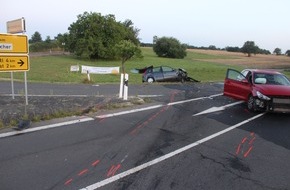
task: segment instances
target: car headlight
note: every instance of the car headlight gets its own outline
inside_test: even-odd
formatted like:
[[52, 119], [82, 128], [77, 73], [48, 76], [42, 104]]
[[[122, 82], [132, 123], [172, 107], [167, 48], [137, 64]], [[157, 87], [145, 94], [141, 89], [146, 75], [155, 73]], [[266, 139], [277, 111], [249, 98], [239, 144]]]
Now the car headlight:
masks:
[[260, 92], [258, 90], [257, 93], [258, 98], [262, 99], [263, 100], [269, 100], [271, 99]]

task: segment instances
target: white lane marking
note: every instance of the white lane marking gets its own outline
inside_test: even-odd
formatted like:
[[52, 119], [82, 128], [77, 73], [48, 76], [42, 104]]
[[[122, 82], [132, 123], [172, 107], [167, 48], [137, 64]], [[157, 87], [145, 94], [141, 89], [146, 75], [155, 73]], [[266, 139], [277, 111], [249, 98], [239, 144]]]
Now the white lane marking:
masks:
[[101, 119], [117, 116], [133, 113], [138, 112], [145, 111], [147, 110], [159, 108], [165, 106], [169, 106], [179, 104], [181, 104], [194, 101], [210, 98], [217, 97], [217, 96], [221, 96], [223, 94], [216, 94], [214, 95], [208, 96], [191, 99], [182, 101], [174, 102], [169, 103], [165, 105], [160, 104], [155, 106], [145, 107], [146, 108], [135, 109], [127, 111], [125, 111], [109, 114], [102, 115], [96, 116], [96, 118]]
[[237, 102], [223, 106], [219, 107], [213, 107], [206, 110], [193, 115], [194, 116], [196, 116], [206, 114], [215, 112], [222, 111], [229, 107], [237, 105], [243, 103], [243, 101], [239, 101]]
[[168, 106], [173, 105], [180, 104], [189, 102], [205, 99], [209, 99], [207, 98], [211, 99], [211, 98], [223, 95], [224, 94], [217, 94], [209, 96], [208, 96], [196, 98], [182, 101], [168, 103], [167, 105], [170, 105]]
[[67, 125], [69, 125], [84, 122], [91, 121], [95, 119], [88, 117], [85, 118], [83, 118], [75, 120], [64, 122], [53, 124], [43, 126], [39, 127], [25, 129], [21, 131], [14, 131], [0, 134], [0, 138], [8, 137], [11, 136], [21, 134], [28, 133], [32, 132], [37, 131], [48, 129], [59, 127]]
[[101, 119], [111, 117], [122, 115], [133, 113], [147, 110], [159, 108], [165, 105], [160, 105], [162, 104], [158, 105], [157, 105], [143, 108], [130, 110], [128, 111], [119, 112], [115, 113], [102, 115], [98, 116], [96, 116], [96, 118]]
[[[128, 111], [120, 112], [109, 114], [104, 115], [96, 116], [96, 118], [100, 119], [117, 116], [127, 114], [144, 111], [152, 109], [160, 108], [160, 107], [173, 105], [180, 104], [203, 99], [217, 97], [217, 96], [221, 96], [223, 94], [216, 94], [214, 95], [208, 96], [182, 101], [175, 102], [169, 103], [165, 105], [161, 105], [161, 104], [153, 106], [137, 109], [130, 110]], [[30, 128], [22, 131], [16, 131], [5, 133], [0, 134], [0, 138], [11, 136], [19, 134], [27, 133], [31, 132], [36, 131], [47, 129], [64, 126], [65, 125], [75, 124], [76, 123], [90, 121], [95, 119], [92, 118], [84, 118], [86, 119], [82, 119], [65, 122], [48, 125], [34, 128]], [[43, 95], [38, 95], [41, 96]], [[70, 95], [73, 96], [75, 95]]]
[[144, 98], [149, 97], [160, 97], [165, 95], [138, 95], [138, 97]]
[[[104, 95], [36, 95], [30, 94], [27, 96], [32, 97], [104, 97]], [[12, 96], [12, 94], [0, 94], [0, 96]], [[14, 94], [14, 96], [22, 97], [24, 95], [20, 94]]]
[[226, 129], [209, 136], [184, 147], [176, 150], [172, 152], [153, 160], [143, 164], [136, 167], [123, 172], [119, 174], [101, 181], [81, 189], [79, 190], [93, 190], [111, 183], [116, 181], [127, 176], [140, 171], [151, 166], [159, 163], [167, 159], [177, 155], [194, 147], [199, 145], [212, 139], [228, 132], [243, 125], [252, 121], [264, 115], [266, 113], [262, 113], [260, 114], [255, 116], [239, 123]]

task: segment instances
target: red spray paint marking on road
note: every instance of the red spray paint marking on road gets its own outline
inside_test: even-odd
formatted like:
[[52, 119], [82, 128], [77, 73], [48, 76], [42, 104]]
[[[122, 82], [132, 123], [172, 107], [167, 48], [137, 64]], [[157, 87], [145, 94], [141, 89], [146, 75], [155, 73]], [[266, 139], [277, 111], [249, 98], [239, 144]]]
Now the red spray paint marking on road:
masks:
[[254, 132], [251, 132], [249, 138], [248, 137], [244, 137], [238, 146], [236, 150], [236, 155], [239, 155], [241, 151], [241, 154], [242, 152], [244, 158], [248, 157], [248, 156], [252, 150], [253, 148], [253, 144], [255, 140], [256, 139], [255, 134]]
[[114, 176], [117, 171], [121, 168], [121, 164], [116, 165], [118, 166], [112, 165], [111, 167], [107, 174], [107, 178], [108, 177]]
[[[133, 130], [132, 130], [130, 134], [134, 134], [136, 133], [138, 129], [140, 129], [148, 124], [149, 124], [149, 122], [155, 119], [162, 113], [168, 110], [170, 106], [171, 105], [168, 105], [152, 116], [146, 121], [139, 125]], [[119, 165], [112, 165], [108, 172], [107, 173], [107, 177], [110, 177], [115, 175], [117, 171], [121, 168], [121, 164], [117, 164]], [[78, 176], [81, 176], [90, 171], [88, 170], [90, 169], [85, 169], [78, 173]], [[175, 95], [179, 92], [173, 92], [171, 95], [170, 99], [170, 103], [174, 101]], [[96, 160], [90, 165], [93, 167], [94, 167], [99, 164], [100, 160]], [[72, 183], [73, 179], [73, 177], [65, 182], [65, 185], [68, 185]], [[106, 118], [101, 118], [100, 117], [99, 122], [103, 122], [105, 119]]]
[[242, 144], [239, 144], [237, 150], [236, 151], [236, 155], [238, 155], [240, 151], [241, 145]]
[[252, 145], [244, 155], [245, 159], [247, 157], [253, 148], [253, 147]]
[[[138, 130], [146, 126], [150, 122], [154, 120], [162, 113], [166, 111], [167, 111], [170, 106], [171, 105], [167, 105], [167, 106], [163, 108], [153, 115], [147, 120], [141, 124], [139, 125], [129, 133], [132, 135], [136, 134]], [[175, 96], [178, 92], [176, 92], [176, 91], [172, 93], [170, 97], [170, 102], [171, 104], [174, 100]]]
[[82, 170], [82, 171], [78, 173], [78, 176], [80, 176], [88, 172], [90, 170], [87, 169], [86, 169]]
[[246, 136], [242, 141], [242, 144], [246, 142], [247, 138]]
[[91, 164], [94, 168], [100, 161], [101, 160], [97, 160]]
[[[85, 175], [84, 174], [89, 172], [89, 169], [85, 169], [81, 171], [78, 173], [78, 177], [79, 176]], [[72, 178], [68, 180], [63, 184], [66, 185], [70, 185], [72, 183], [73, 179], [74, 178]], [[101, 160], [97, 160], [95, 161], [90, 165], [93, 167], [95, 167], [100, 161]]]
[[66, 181], [65, 184], [66, 185], [72, 184], [70, 183], [74, 180], [72, 179], [70, 179]]

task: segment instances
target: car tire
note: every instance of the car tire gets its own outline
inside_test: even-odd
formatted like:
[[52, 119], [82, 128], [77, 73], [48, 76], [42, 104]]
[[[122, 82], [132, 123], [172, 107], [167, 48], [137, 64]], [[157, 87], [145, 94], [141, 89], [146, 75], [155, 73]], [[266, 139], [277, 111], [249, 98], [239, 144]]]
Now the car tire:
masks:
[[155, 80], [151, 77], [147, 78], [147, 80], [148, 83], [153, 83], [154, 81]]
[[251, 95], [248, 97], [247, 106], [248, 110], [252, 112], [256, 112], [257, 111], [257, 107], [255, 102], [255, 98]]

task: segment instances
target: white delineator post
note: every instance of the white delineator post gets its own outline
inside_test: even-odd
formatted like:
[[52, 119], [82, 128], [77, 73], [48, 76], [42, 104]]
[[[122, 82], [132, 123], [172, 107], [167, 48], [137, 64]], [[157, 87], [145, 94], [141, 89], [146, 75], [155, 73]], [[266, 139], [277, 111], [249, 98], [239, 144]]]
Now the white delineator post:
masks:
[[127, 100], [128, 98], [128, 82], [129, 76], [126, 72], [125, 76], [124, 87], [124, 98], [122, 99]]
[[123, 96], [123, 91], [124, 79], [124, 75], [125, 74], [121, 73], [120, 84], [119, 97], [120, 98], [124, 97]]
[[89, 82], [90, 80], [90, 74], [88, 70], [87, 71], [87, 78]]

